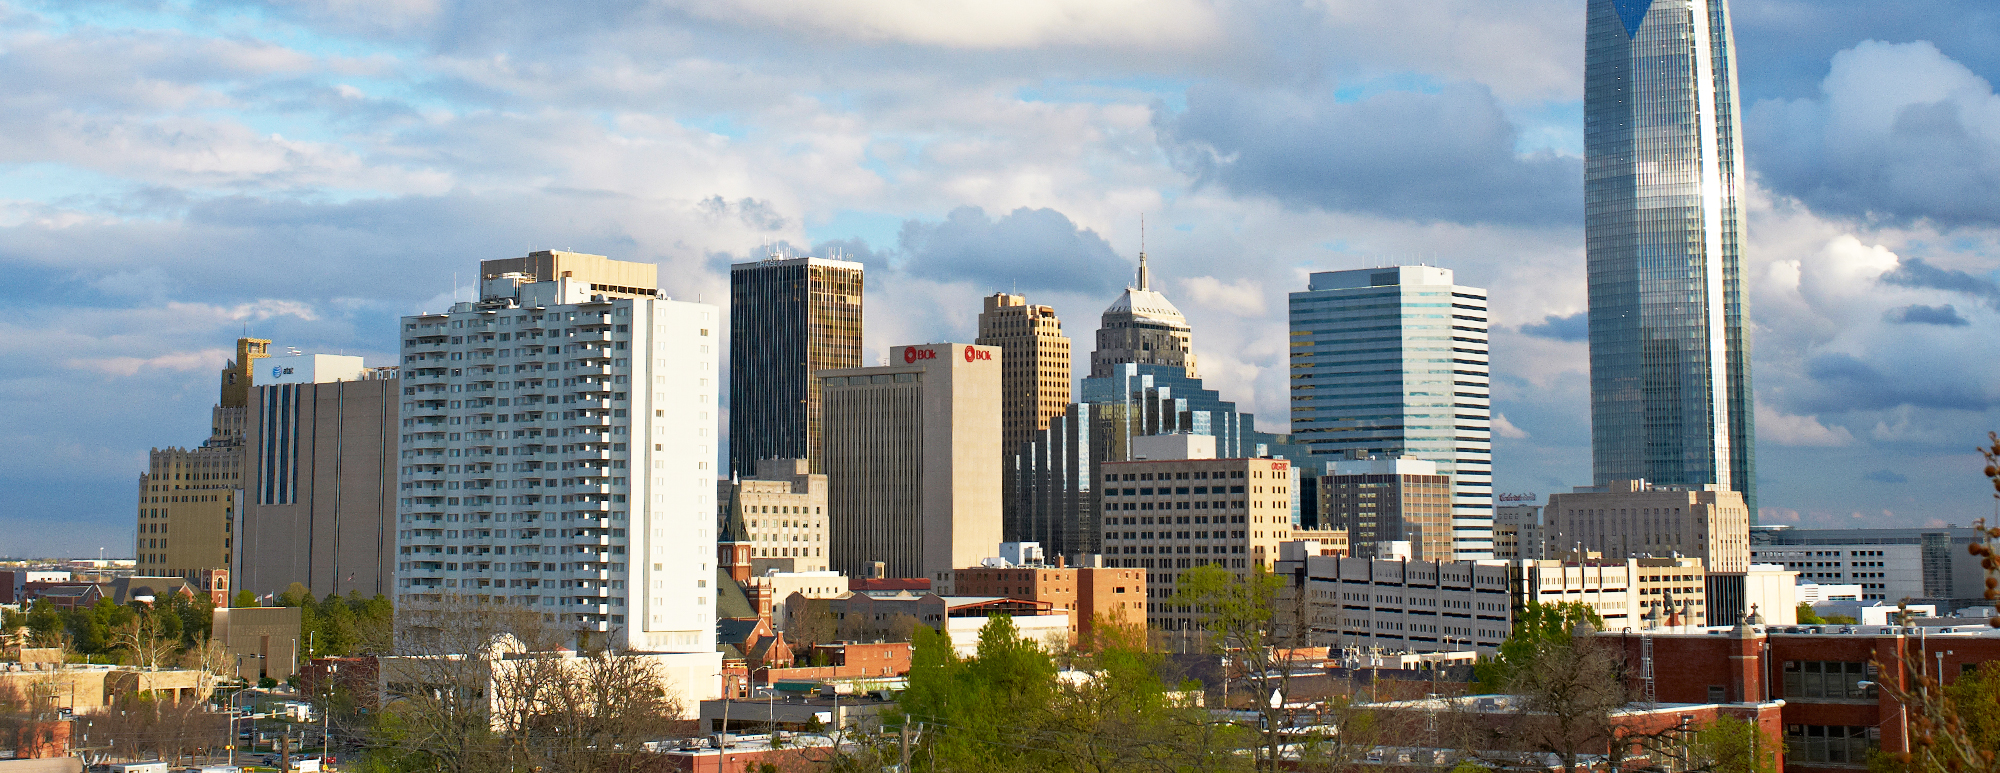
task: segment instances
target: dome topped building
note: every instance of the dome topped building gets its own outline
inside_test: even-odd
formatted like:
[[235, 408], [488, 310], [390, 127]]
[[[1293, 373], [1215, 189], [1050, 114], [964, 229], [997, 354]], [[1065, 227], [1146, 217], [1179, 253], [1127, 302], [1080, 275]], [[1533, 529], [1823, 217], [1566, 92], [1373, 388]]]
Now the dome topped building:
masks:
[[1136, 287], [1130, 287], [1104, 311], [1091, 360], [1091, 377], [1111, 376], [1113, 366], [1125, 363], [1153, 364], [1182, 367], [1190, 378], [1198, 378], [1191, 329], [1185, 317], [1163, 294], [1150, 289], [1150, 276], [1145, 253], [1140, 251]]

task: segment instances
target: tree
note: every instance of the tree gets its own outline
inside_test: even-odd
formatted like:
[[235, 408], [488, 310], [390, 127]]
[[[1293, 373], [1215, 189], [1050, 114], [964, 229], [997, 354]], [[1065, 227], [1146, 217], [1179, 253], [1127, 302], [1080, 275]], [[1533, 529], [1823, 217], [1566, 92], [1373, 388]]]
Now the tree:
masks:
[[1090, 678], [1058, 680], [1047, 714], [1048, 738], [1068, 759], [1069, 769], [1100, 772], [1127, 771], [1227, 770], [1242, 767], [1245, 761], [1236, 753], [1246, 739], [1240, 729], [1217, 721], [1194, 700], [1200, 689], [1198, 682], [1168, 685], [1164, 657], [1146, 646], [1147, 632], [1143, 626], [1099, 618], [1093, 622], [1091, 638], [1069, 654], [1071, 668], [1090, 674]]
[[1603, 629], [1603, 619], [1588, 605], [1581, 602], [1539, 603], [1528, 604], [1518, 610], [1509, 638], [1503, 642], [1496, 656], [1475, 665], [1475, 679], [1480, 692], [1498, 692], [1506, 690], [1514, 672], [1535, 658], [1549, 646], [1569, 646], [1576, 629], [1585, 623], [1595, 630]]
[[788, 641], [807, 649], [819, 644], [833, 642], [838, 634], [838, 624], [825, 599], [800, 599], [786, 604], [787, 618], [783, 623], [783, 629]]
[[367, 724], [365, 753], [370, 765], [387, 768], [462, 773], [506, 769], [510, 751], [507, 740], [494, 729], [494, 663], [510, 652], [541, 652], [567, 640], [567, 634], [545, 625], [541, 614], [525, 607], [486, 603], [462, 596], [400, 611], [394, 657], [381, 660], [388, 702], [378, 712], [349, 721]]
[[1722, 717], [1695, 732], [1687, 745], [1689, 757], [1682, 769], [1694, 773], [1774, 773], [1777, 769], [1777, 753], [1782, 744], [1768, 737], [1754, 722], [1731, 717]]
[[637, 770], [646, 760], [643, 743], [657, 736], [660, 727], [679, 718], [684, 708], [680, 694], [672, 689], [657, 662], [638, 655], [600, 650], [569, 658], [566, 653], [530, 652], [509, 657], [496, 664], [494, 683], [498, 727], [508, 739], [516, 769], [576, 771], [582, 773]]
[[234, 595], [230, 605], [233, 608], [250, 608], [259, 606], [259, 601], [257, 596], [247, 589], [245, 590], [240, 590]]
[[[1538, 615], [1525, 632], [1517, 625], [1517, 634], [1527, 634], [1511, 654], [1503, 643], [1504, 685], [1517, 701], [1509, 721], [1494, 728], [1493, 735], [1511, 747], [1558, 755], [1566, 770], [1579, 770], [1582, 756], [1600, 752], [1620, 757], [1630, 744], [1616, 735], [1610, 717], [1629, 702], [1620, 655], [1594, 637], [1594, 628], [1584, 629], [1563, 639], [1541, 634], [1536, 627], [1549, 625], [1556, 616]], [[1567, 616], [1575, 611], [1545, 610]]]
[[[1205, 564], [1180, 573], [1171, 603], [1188, 607], [1199, 618], [1208, 650], [1222, 658], [1225, 678], [1248, 689], [1260, 718], [1260, 740], [1254, 756], [1258, 770], [1275, 770], [1286, 740], [1284, 732], [1290, 721], [1284, 701], [1294, 693], [1290, 678], [1300, 663], [1306, 626], [1288, 625], [1289, 636], [1281, 640], [1276, 626], [1284, 580], [1257, 563], [1245, 574], [1234, 573], [1218, 564]], [[1223, 695], [1225, 706], [1231, 705], [1226, 688]]]
[[1799, 602], [1796, 607], [1797, 622], [1802, 625], [1815, 625], [1824, 624], [1828, 622], [1820, 617], [1810, 602]]
[[[157, 614], [149, 611], [134, 615], [117, 627], [112, 636], [115, 647], [125, 653], [135, 665], [154, 670], [173, 661], [180, 647], [178, 617], [167, 614]], [[170, 634], [167, 630], [168, 626], [173, 629]]]

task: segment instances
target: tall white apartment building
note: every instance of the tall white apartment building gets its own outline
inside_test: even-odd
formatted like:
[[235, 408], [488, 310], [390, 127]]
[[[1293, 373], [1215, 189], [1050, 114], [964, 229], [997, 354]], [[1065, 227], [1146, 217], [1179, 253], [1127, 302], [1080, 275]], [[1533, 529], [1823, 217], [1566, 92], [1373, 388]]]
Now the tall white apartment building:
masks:
[[1311, 273], [1307, 291], [1290, 293], [1291, 429], [1294, 438], [1317, 455], [1354, 458], [1407, 457], [1435, 462], [1452, 483], [1451, 519], [1455, 559], [1492, 559], [1493, 508], [1487, 291], [1455, 284], [1453, 271], [1424, 265]]
[[454, 304], [449, 312], [402, 318], [403, 383], [397, 535], [397, 598], [406, 604], [465, 598], [537, 608], [547, 621], [613, 647], [654, 652], [713, 652], [715, 616], [717, 371], [721, 324], [717, 307], [659, 297], [654, 266], [559, 252], [482, 263], [481, 300]]

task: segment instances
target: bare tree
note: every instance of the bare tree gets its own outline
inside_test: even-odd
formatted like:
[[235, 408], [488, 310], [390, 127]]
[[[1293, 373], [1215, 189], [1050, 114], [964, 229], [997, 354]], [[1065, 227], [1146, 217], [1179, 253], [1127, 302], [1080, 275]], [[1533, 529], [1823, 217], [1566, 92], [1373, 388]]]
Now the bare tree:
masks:
[[507, 735], [517, 765], [531, 769], [615, 773], [640, 769], [650, 760], [642, 745], [681, 715], [685, 705], [657, 662], [642, 655], [601, 650], [578, 656], [561, 653], [521, 653], [496, 664], [495, 691], [503, 722], [500, 730]]
[[115, 645], [133, 658], [134, 664], [156, 671], [162, 664], [172, 662], [180, 644], [176, 638], [166, 636], [151, 612], [142, 612], [114, 630], [112, 640]]
[[505, 769], [510, 744], [495, 728], [495, 664], [509, 654], [549, 650], [569, 639], [566, 633], [547, 625], [539, 612], [523, 607], [479, 601], [468, 596], [451, 598], [398, 611], [395, 655], [379, 660], [387, 693], [384, 707], [371, 718], [366, 752], [385, 763], [455, 773]]
[[1582, 758], [1591, 753], [1619, 755], [1628, 744], [1620, 741], [1613, 727], [1612, 716], [1630, 701], [1619, 656], [1585, 627], [1569, 640], [1541, 641], [1508, 675], [1507, 690], [1519, 700], [1516, 712], [1492, 731], [1495, 737], [1518, 749], [1556, 754], [1567, 770], [1579, 770]]

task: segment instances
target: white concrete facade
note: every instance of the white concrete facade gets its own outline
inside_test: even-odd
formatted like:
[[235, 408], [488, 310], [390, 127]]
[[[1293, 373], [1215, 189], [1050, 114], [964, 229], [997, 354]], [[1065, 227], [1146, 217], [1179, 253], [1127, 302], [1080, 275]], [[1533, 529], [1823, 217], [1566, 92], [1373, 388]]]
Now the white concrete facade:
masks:
[[404, 384], [398, 505], [397, 596], [400, 602], [437, 601], [456, 596], [531, 607], [565, 628], [596, 632], [612, 647], [658, 652], [714, 651], [715, 475], [720, 316], [714, 305], [593, 292], [587, 276], [544, 281], [489, 282], [487, 298], [452, 306], [451, 312], [402, 318]]

